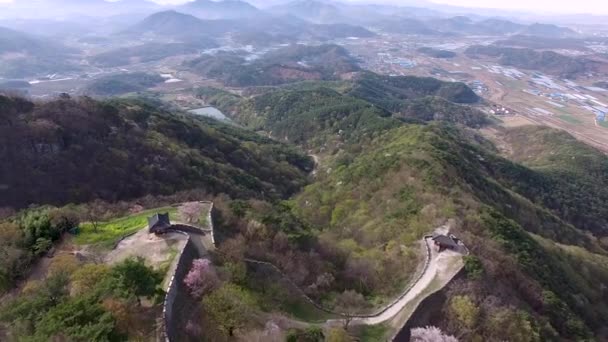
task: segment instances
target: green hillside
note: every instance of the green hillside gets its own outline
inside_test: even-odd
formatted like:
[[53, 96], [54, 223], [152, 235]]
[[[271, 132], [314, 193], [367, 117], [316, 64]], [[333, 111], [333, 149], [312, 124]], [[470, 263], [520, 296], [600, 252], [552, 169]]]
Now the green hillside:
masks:
[[[567, 202], [578, 199], [580, 194], [576, 192], [561, 192], [557, 195], [551, 191], [562, 184], [555, 182], [552, 187], [546, 187], [534, 181], [545, 176], [528, 169], [525, 174], [514, 172], [522, 167], [502, 159], [449, 126], [409, 126], [392, 130], [377, 139], [360, 154], [343, 152], [337, 156], [333, 172], [307, 188], [298, 198], [299, 210], [305, 218], [319, 227], [329, 227], [323, 233], [337, 239], [355, 238], [359, 250], [370, 251], [375, 246], [396, 243], [410, 244], [439, 222], [454, 218], [461, 222], [457, 231], [465, 240], [475, 255], [482, 259], [484, 277], [465, 281], [481, 287], [469, 289], [454, 283], [454, 295], [465, 295], [476, 304], [489, 294], [500, 299], [494, 307], [481, 307], [477, 320], [470, 326], [459, 326], [458, 318], [444, 317], [446, 326], [459, 331], [470, 331], [468, 336], [499, 337], [487, 326], [495, 319], [498, 311], [503, 310], [517, 316], [521, 310], [529, 312], [528, 320], [545, 341], [555, 330], [563, 337], [585, 337], [594, 329], [599, 329], [608, 314], [608, 303], [603, 299], [601, 281], [608, 273], [606, 265], [595, 273], [576, 274], [577, 262], [574, 258], [564, 259], [560, 253], [541, 248], [528, 233], [533, 232], [563, 244], [584, 247], [606, 255], [596, 240], [583, 233], [588, 227], [582, 225], [572, 226], [565, 222], [571, 218], [561, 210], [548, 211], [524, 189]], [[519, 280], [529, 284], [527, 288], [520, 288]], [[605, 236], [605, 231], [596, 231], [598, 237]], [[508, 296], [501, 290], [507, 288], [511, 289]], [[512, 184], [526, 184], [519, 187]]]
[[427, 96], [434, 96], [441, 97], [449, 101], [456, 103], [474, 103], [479, 101], [479, 98], [469, 87], [462, 83], [444, 82], [434, 78], [409, 76], [395, 77], [383, 76], [368, 72], [365, 72], [358, 78], [349, 94], [355, 97], [361, 98], [381, 107], [391, 111], [399, 112], [406, 101], [416, 99]]
[[88, 84], [84, 91], [87, 95], [111, 96], [124, 94], [134, 92], [140, 92], [164, 82], [164, 79], [160, 76], [141, 72], [139, 73], [130, 73], [110, 75], [99, 78]]
[[26, 206], [34, 201], [40, 204], [57, 204], [83, 202], [98, 198], [111, 201], [133, 198], [149, 194], [170, 194], [183, 189], [202, 188], [211, 193], [227, 193], [234, 196], [283, 197], [297, 190], [305, 181], [305, 173], [311, 169], [311, 161], [291, 148], [249, 132], [208, 119], [172, 112], [159, 104], [135, 100], [117, 100], [98, 102], [87, 98], [77, 99], [64, 98], [49, 102], [34, 104], [19, 98], [0, 97], [3, 118], [0, 122], [4, 149], [0, 153], [6, 162], [0, 170], [2, 182], [0, 206]]
[[[466, 85], [413, 77], [390, 78], [364, 73], [351, 82], [295, 83], [283, 88], [257, 89], [256, 96], [242, 97], [216, 88], [199, 88], [194, 94], [221, 109], [246, 130], [168, 110], [160, 104], [133, 100], [98, 101], [66, 98], [35, 104], [19, 98], [3, 98], [2, 137], [12, 147], [1, 156], [9, 162], [0, 175], [6, 182], [2, 205], [24, 206], [34, 197], [45, 203], [85, 202], [98, 197], [111, 201], [199, 188], [209, 193], [229, 193], [216, 198], [218, 251], [211, 256], [223, 284], [202, 298], [201, 326], [221, 327], [225, 301], [240, 297], [244, 312], [232, 312], [242, 318], [236, 335], [264, 327], [259, 318], [270, 312], [317, 323], [320, 317], [281, 282], [261, 269], [245, 266], [244, 257], [271, 262], [312, 299], [338, 311], [346, 293], [358, 312], [370, 312], [393, 299], [412, 279], [423, 256], [419, 239], [445, 223], [469, 247], [463, 274], [443, 289], [447, 299], [434, 303], [437, 316], [434, 325], [464, 341], [500, 341], [506, 336], [515, 341], [581, 341], [606, 338], [605, 323], [608, 319], [608, 302], [604, 284], [608, 278], [608, 222], [605, 207], [608, 157], [565, 133], [542, 127], [523, 127], [499, 130], [500, 143], [509, 147], [506, 155], [474, 129], [491, 123], [470, 104], [479, 100]], [[56, 212], [36, 210], [3, 224], [7, 240], [19, 229], [29, 232], [26, 256], [31, 260], [60, 235], [63, 221], [51, 221]], [[0, 264], [0, 276], [13, 281], [22, 260], [16, 253], [25, 249], [6, 242], [0, 248], [13, 252], [10, 263]], [[230, 327], [206, 330], [200, 334], [211, 339], [230, 339]], [[308, 150], [321, 161], [309, 178], [313, 162], [295, 149]], [[17, 327], [14, 316], [0, 316], [16, 332]], [[264, 137], [264, 135], [294, 145], [289, 146]]]
[[328, 88], [318, 88], [313, 90], [299, 91], [277, 91], [258, 96], [246, 101], [234, 110], [235, 114], [234, 119], [252, 129], [267, 132], [278, 139], [308, 146], [320, 146], [329, 142], [333, 142], [363, 139], [368, 135], [372, 135], [376, 132], [396, 125], [398, 121], [390, 118], [391, 113], [375, 107], [368, 102], [344, 95]]
[[197, 39], [193, 42], [177, 43], [157, 43], [153, 42], [129, 47], [119, 48], [94, 55], [89, 58], [90, 62], [96, 66], [105, 67], [111, 67], [122, 66], [137, 63], [143, 63], [161, 60], [168, 57], [180, 55], [194, 54], [208, 48], [212, 48], [218, 46], [213, 41], [203, 38]]
[[244, 57], [234, 53], [222, 53], [214, 55], [205, 55], [184, 63], [185, 68], [207, 77], [218, 79], [227, 85], [243, 87], [250, 86], [271, 86], [307, 80], [331, 80], [338, 79], [341, 74], [360, 70], [356, 61], [344, 48], [336, 45], [306, 46], [302, 45], [292, 45], [268, 53], [250, 63], [246, 61]]
[[[307, 148], [319, 148], [325, 163], [313, 182], [293, 198], [286, 212], [294, 216], [282, 226], [274, 226], [258, 217], [255, 211], [246, 210], [245, 219], [262, 222], [271, 235], [291, 228], [315, 237], [304, 244], [294, 243], [289, 250], [263, 252], [264, 238], [236, 229], [226, 246], [241, 238], [254, 248], [245, 247], [245, 254], [279, 262], [286, 256], [314, 250], [324, 251], [318, 260], [301, 255], [296, 270], [285, 265], [283, 270], [305, 288], [328, 267], [312, 268], [319, 264], [330, 264], [334, 284], [316, 296], [331, 305], [331, 299], [345, 289], [361, 292], [370, 303], [381, 302], [395, 293], [414, 266], [408, 263], [417, 253], [413, 248], [421, 236], [448, 220], [454, 221], [454, 232], [465, 240], [473, 255], [467, 262], [467, 276], [447, 287], [450, 298], [459, 297], [459, 303], [445, 302], [440, 327], [451, 334], [461, 333], [464, 339], [496, 340], [508, 333], [528, 341], [560, 339], [584, 339], [601, 332], [602, 322], [608, 318], [608, 307], [601, 283], [608, 274], [608, 266], [602, 263], [589, 264], [589, 270], [579, 274], [576, 270], [579, 262], [590, 263], [587, 253], [608, 256], [603, 208], [604, 190], [587, 187], [601, 173], [608, 158], [597, 150], [586, 146], [564, 133], [540, 128], [521, 128], [506, 132], [506, 141], [513, 145], [514, 156], [499, 156], [493, 143], [460, 126], [454, 126], [441, 119], [429, 124], [407, 124], [390, 116], [394, 114], [332, 90], [320, 88], [315, 90], [276, 91], [248, 100], [244, 110], [235, 110], [237, 121]], [[423, 112], [433, 112], [432, 98], [419, 98], [419, 107], [405, 112], [419, 114], [420, 121], [427, 121]], [[356, 273], [367, 281], [361, 283], [349, 277], [353, 264], [342, 264], [340, 260], [356, 260]], [[468, 306], [474, 307], [474, 319], [463, 321], [461, 316]], [[396, 264], [402, 270], [398, 276], [389, 275]], [[393, 254], [395, 245], [403, 246], [403, 253]], [[557, 247], [580, 252], [566, 254]], [[297, 278], [301, 271], [309, 275], [304, 279]], [[483, 302], [489, 296], [495, 299], [491, 303]]]
[[466, 84], [443, 82], [434, 78], [408, 77], [386, 77], [364, 71], [353, 81], [309, 81], [293, 83], [277, 89], [270, 89], [260, 95], [238, 101], [238, 96], [212, 89], [200, 89], [198, 95], [209, 103], [217, 106], [230, 115], [238, 122], [256, 131], [263, 131], [278, 139], [311, 147], [318, 147], [324, 144], [337, 145], [352, 140], [369, 139], [377, 133], [400, 124], [400, 120], [422, 123], [432, 121], [445, 121], [472, 127], [480, 127], [490, 122], [485, 114], [476, 109], [460, 103], [472, 103], [480, 100]]
[[539, 71], [564, 77], [575, 77], [586, 73], [599, 71], [605, 68], [606, 64], [602, 62], [583, 57], [573, 57], [564, 55], [551, 51], [538, 51], [526, 48], [521, 48], [501, 47], [493, 45], [484, 46], [480, 45], [472, 45], [464, 53], [472, 57], [480, 56], [484, 56], [497, 58], [502, 65], [512, 66], [523, 69]]
[[0, 70], [0, 76], [8, 78], [20, 78], [79, 70], [79, 65], [73, 59], [77, 51], [57, 43], [48, 41], [47, 39], [30, 35], [9, 29], [0, 27]]
[[428, 96], [419, 99], [404, 101], [396, 116], [408, 119], [412, 119], [424, 121], [443, 121], [462, 124], [471, 127], [480, 127], [489, 123], [489, 119], [484, 113], [477, 109], [453, 103], [441, 97], [433, 96]]
[[[227, 249], [239, 244], [246, 255], [274, 262], [303, 288], [309, 288], [325, 271], [333, 281], [322, 292], [311, 292], [320, 300], [331, 306], [332, 299], [345, 289], [362, 293], [370, 304], [382, 302], [397, 292], [414, 270], [417, 252], [416, 245], [421, 236], [448, 220], [453, 220], [453, 232], [465, 240], [473, 256], [467, 259], [467, 276], [448, 285], [449, 298], [458, 298], [458, 303], [449, 300], [443, 304], [440, 327], [451, 334], [460, 333], [464, 340], [496, 340], [507, 334], [521, 337], [523, 342], [559, 339], [584, 339], [600, 333], [603, 323], [608, 317], [608, 304], [604, 298], [602, 282], [608, 275], [608, 265], [600, 262], [591, 263], [593, 253], [605, 257], [608, 253], [598, 240], [605, 232], [597, 232], [595, 237], [589, 234], [584, 226], [569, 224], [567, 215], [560, 211], [549, 209], [530, 195], [526, 189], [555, 198], [555, 194], [536, 181], [547, 177], [542, 173], [497, 156], [491, 143], [444, 122], [426, 125], [408, 124], [378, 128], [370, 139], [345, 141], [340, 149], [325, 153], [324, 172], [319, 172], [314, 183], [309, 185], [278, 213], [255, 204], [232, 208], [234, 221], [230, 221], [232, 237], [223, 242]], [[265, 235], [251, 234], [245, 222], [260, 222]], [[280, 250], [273, 246], [281, 234], [287, 234], [292, 242]], [[578, 193], [563, 192], [559, 195], [565, 200], [577, 199]], [[252, 289], [266, 295], [265, 286], [252, 284]], [[582, 273], [576, 271], [580, 261], [589, 269]], [[474, 318], [464, 320], [465, 311]]]
[[591, 231], [600, 236], [608, 234], [607, 210], [604, 204], [608, 197], [608, 192], [605, 185], [608, 184], [608, 160], [603, 153], [581, 142], [564, 132], [552, 129], [540, 127], [526, 127], [505, 131], [505, 139], [512, 147], [512, 158], [542, 175], [533, 179], [527, 179], [517, 185], [521, 192], [531, 199], [556, 212], [567, 221], [582, 229]]

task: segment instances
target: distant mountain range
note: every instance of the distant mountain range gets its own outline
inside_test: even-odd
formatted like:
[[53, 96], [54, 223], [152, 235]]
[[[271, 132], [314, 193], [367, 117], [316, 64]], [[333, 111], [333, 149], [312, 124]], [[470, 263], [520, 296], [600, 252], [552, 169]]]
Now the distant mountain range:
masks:
[[27, 53], [64, 54], [64, 50], [59, 46], [42, 38], [40, 38], [7, 28], [0, 27], [0, 54], [12, 52]]
[[521, 33], [523, 34], [537, 36], [541, 37], [558, 38], [568, 38], [581, 36], [579, 34], [571, 29], [550, 24], [545, 24], [535, 23], [525, 28]]
[[88, 60], [94, 65], [102, 67], [112, 67], [123, 66], [136, 63], [142, 63], [156, 61], [169, 57], [179, 55], [195, 54], [200, 53], [206, 49], [218, 47], [214, 40], [200, 37], [191, 37], [190, 42], [174, 43], [145, 43], [140, 45], [118, 48], [91, 56]]
[[79, 15], [83, 15], [101, 17], [108, 17], [127, 13], [142, 12], [149, 12], [157, 10], [163, 7], [155, 2], [144, 0], [122, 0], [116, 1], [94, 0], [83, 1], [77, 0], [16, 0], [6, 10], [11, 12], [13, 17], [32, 18], [38, 18], [73, 17]]
[[348, 21], [348, 19], [340, 8], [332, 3], [328, 3], [314, 0], [297, 0], [286, 4], [276, 6], [269, 9], [270, 13], [285, 15], [292, 15], [307, 20], [318, 23], [326, 23], [331, 22], [331, 23]]
[[0, 76], [12, 78], [18, 78], [62, 71], [74, 70], [77, 67], [71, 62], [71, 57], [76, 51], [59, 44], [50, 41], [46, 39], [34, 36], [10, 29], [0, 27]]
[[186, 40], [190, 42], [192, 38], [202, 37], [215, 39], [230, 33], [234, 40], [251, 45], [264, 45], [291, 40], [310, 39], [325, 40], [349, 37], [369, 37], [376, 34], [360, 26], [345, 24], [314, 24], [295, 17], [276, 17], [265, 15], [260, 15], [246, 20], [232, 19], [211, 20], [203, 19], [190, 15], [171, 10], [152, 14], [122, 33], [135, 35], [152, 34]]
[[567, 56], [551, 51], [537, 51], [532, 49], [520, 48], [503, 47], [492, 45], [487, 46], [475, 45], [468, 48], [464, 53], [472, 57], [484, 56], [486, 57], [497, 58], [500, 64], [529, 70], [533, 70], [555, 75], [562, 77], [576, 77], [588, 73], [604, 72], [608, 71], [608, 64], [603, 62], [583, 57], [573, 57]]
[[441, 35], [442, 33], [436, 30], [431, 28], [422, 21], [417, 19], [409, 18], [393, 18], [389, 20], [383, 20], [373, 24], [377, 28], [387, 33], [405, 34], [426, 35]]
[[225, 0], [221, 1], [201, 0], [195, 0], [195, 1], [187, 3], [178, 7], [177, 10], [187, 13], [192, 14], [205, 19], [228, 19], [252, 17], [260, 14], [260, 10], [247, 2], [238, 0]]
[[[87, 17], [111, 17], [119, 15], [128, 15], [132, 17], [131, 22], [135, 21], [134, 15], [146, 15], [165, 10], [173, 10], [202, 19], [212, 19], [233, 20], [244, 19], [256, 21], [267, 17], [295, 18], [318, 24], [345, 24], [376, 28], [389, 33], [429, 35], [461, 34], [466, 35], [506, 35], [519, 34], [555, 38], [577, 37], [578, 33], [570, 29], [549, 24], [539, 24], [527, 25], [502, 18], [490, 18], [473, 14], [445, 17], [449, 13], [458, 13], [454, 11], [441, 12], [441, 8], [425, 2], [396, 2], [385, 5], [316, 0], [295, 0], [259, 1], [255, 2], [260, 8], [245, 0], [196, 0], [179, 5], [163, 6], [148, 0], [123, 0], [112, 2], [101, 0], [80, 1], [74, 0], [15, 0], [14, 5], [3, 8], [4, 16], [26, 18], [68, 18], [72, 21], [78, 21], [83, 15]], [[235, 24], [242, 26], [249, 24], [243, 21]], [[91, 20], [88, 25], [92, 27], [95, 20]], [[43, 2], [45, 11], [40, 11]], [[469, 13], [463, 10], [459, 13]]]
[[568, 28], [558, 26], [549, 24], [538, 24], [526, 25], [503, 19], [497, 18], [490, 18], [476, 21], [466, 16], [455, 16], [457, 17], [443, 18], [438, 17], [432, 18], [408, 18], [396, 17], [386, 18], [370, 24], [370, 25], [388, 33], [428, 35], [437, 35], [454, 34], [469, 35], [492, 36], [515, 35], [515, 34], [532, 36], [544, 38], [566, 38], [581, 37], [578, 33]]
[[229, 29], [228, 25], [221, 25], [223, 22], [215, 21], [211, 22], [202, 20], [192, 15], [178, 12], [173, 10], [154, 13], [125, 31], [125, 33], [143, 34], [148, 33], [165, 36], [185, 36], [211, 34], [217, 34]]
[[531, 35], [514, 35], [497, 41], [493, 43], [497, 45], [515, 47], [521, 47], [535, 49], [569, 49], [583, 51], [589, 51], [585, 44], [585, 40], [580, 38], [560, 38], [542, 37]]

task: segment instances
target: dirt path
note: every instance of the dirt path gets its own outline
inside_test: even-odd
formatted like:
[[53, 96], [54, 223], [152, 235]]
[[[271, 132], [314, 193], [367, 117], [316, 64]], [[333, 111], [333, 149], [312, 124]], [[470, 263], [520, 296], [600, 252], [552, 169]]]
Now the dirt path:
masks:
[[[439, 253], [436, 249], [431, 238], [427, 235], [424, 239], [427, 255], [422, 272], [408, 288], [404, 289], [404, 293], [392, 303], [378, 311], [378, 315], [356, 318], [352, 320], [352, 324], [373, 325], [388, 322], [396, 330], [400, 330], [422, 301], [431, 294], [442, 289], [464, 268], [463, 256], [469, 252], [463, 244], [458, 251], [447, 250]], [[192, 240], [200, 251], [204, 254], [209, 250], [214, 248], [211, 238], [211, 234], [189, 234]], [[449, 225], [436, 228], [434, 233], [446, 235], [449, 231]], [[290, 322], [299, 326], [307, 326], [312, 325], [307, 322], [286, 318]], [[342, 320], [331, 319], [326, 321], [323, 325], [329, 327], [339, 324]]]
[[[375, 325], [388, 322], [392, 329], [398, 332], [407, 322], [411, 316], [423, 300], [430, 295], [442, 289], [464, 268], [463, 255], [468, 254], [468, 249], [461, 244], [458, 251], [446, 250], [442, 252], [438, 252], [430, 236], [424, 237], [424, 242], [427, 252], [427, 257], [421, 274], [416, 278], [415, 282], [405, 289], [403, 294], [392, 303], [383, 308], [378, 310], [378, 314], [365, 317], [360, 317], [354, 318], [350, 323], [354, 325]], [[321, 324], [326, 327], [331, 327], [342, 324], [343, 319], [331, 319]], [[449, 226], [443, 226], [436, 229], [434, 233], [441, 234], [447, 234], [449, 230]], [[310, 323], [294, 319], [287, 319], [296, 326], [310, 325]]]
[[318, 155], [312, 154], [308, 155], [313, 159], [315, 165], [313, 170], [311, 173], [312, 176], [316, 176], [320, 165], [320, 157], [319, 159]]
[[150, 233], [146, 226], [135, 234], [122, 240], [115, 248], [107, 254], [104, 261], [109, 264], [114, 264], [131, 257], [142, 257], [151, 265], [156, 267], [172, 259], [175, 253], [182, 248], [186, 244], [187, 236], [175, 233], [170, 233], [160, 236]]
[[[354, 324], [360, 324], [373, 325], [383, 323], [392, 319], [405, 309], [407, 308], [409, 304], [418, 299], [422, 301], [421, 295], [425, 293], [428, 288], [435, 283], [438, 282], [444, 286], [460, 271], [461, 267], [453, 267], [454, 263], [458, 264], [462, 262], [462, 254], [455, 251], [448, 250], [438, 253], [433, 244], [431, 239], [426, 239], [425, 243], [430, 246], [431, 254], [428, 266], [423, 274], [402, 298], [382, 313], [373, 317], [352, 320]], [[411, 308], [416, 309], [417, 305]], [[414, 311], [411, 311], [408, 316]]]

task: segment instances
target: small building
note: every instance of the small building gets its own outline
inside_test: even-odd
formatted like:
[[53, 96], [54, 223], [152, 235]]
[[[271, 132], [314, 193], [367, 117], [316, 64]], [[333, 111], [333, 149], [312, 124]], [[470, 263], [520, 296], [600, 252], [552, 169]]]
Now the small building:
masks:
[[446, 249], [456, 250], [458, 247], [458, 243], [456, 239], [452, 236], [440, 235], [435, 235], [432, 239], [437, 247], [438, 247], [440, 252]]
[[168, 212], [163, 214], [162, 214], [158, 213], [148, 218], [148, 227], [150, 233], [160, 234], [164, 234], [171, 226]]

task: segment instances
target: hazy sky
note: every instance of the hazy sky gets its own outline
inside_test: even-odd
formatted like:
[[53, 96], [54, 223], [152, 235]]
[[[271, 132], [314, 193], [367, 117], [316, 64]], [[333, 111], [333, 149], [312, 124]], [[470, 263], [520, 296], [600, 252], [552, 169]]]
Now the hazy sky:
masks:
[[[483, 8], [512, 9], [510, 10], [527, 10], [542, 13], [565, 13], [576, 14], [580, 13], [603, 14], [608, 14], [608, 0], [506, 0], [425, 0], [431, 2], [459, 6]], [[360, 0], [342, 0], [349, 2], [372, 2], [398, 4], [402, 3], [404, 4], [423, 3], [424, 0]], [[188, 2], [188, 0], [151, 0], [159, 3], [170, 4], [174, 4]], [[0, 0], [0, 3], [8, 3], [15, 0]], [[263, 1], [257, 0], [258, 4]]]
[[574, 1], [570, 0], [510, 0], [506, 1], [502, 0], [432, 0], [432, 2], [459, 6], [483, 8], [517, 9], [530, 10], [537, 12], [555, 12], [575, 14], [580, 13], [603, 14], [608, 14], [608, 0], [578, 0]]
[[[458, 6], [484, 8], [491, 8], [521, 10], [532, 10], [536, 12], [582, 13], [604, 14], [608, 14], [608, 0], [505, 0], [426, 0], [431, 2]], [[405, 3], [414, 3], [418, 1], [406, 0], [402, 1], [396, 0], [342, 0], [350, 2], [382, 2], [394, 4]], [[176, 3], [185, 2], [188, 0], [154, 0], [158, 2], [171, 2]]]
[[[431, 2], [458, 6], [484, 8], [491, 8], [521, 10], [531, 10], [537, 12], [550, 12], [569, 13], [573, 14], [578, 13], [608, 14], [608, 0], [505, 0], [426, 0]], [[396, 0], [342, 0], [349, 2], [373, 2], [397, 4], [404, 3], [404, 4], [411, 3], [422, 2], [424, 1], [406, 0], [402, 1]], [[187, 0], [153, 0], [157, 2], [174, 3], [180, 3], [187, 2]]]

